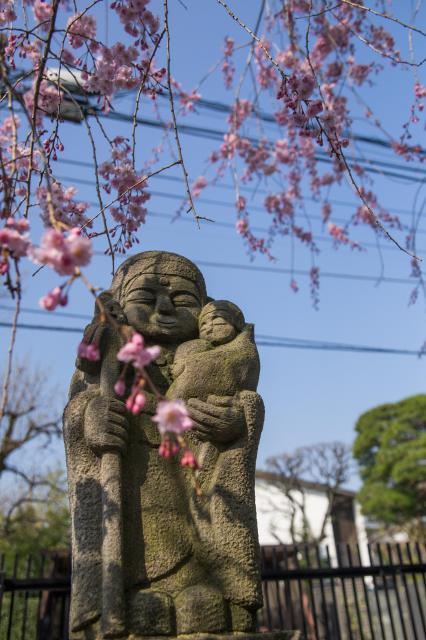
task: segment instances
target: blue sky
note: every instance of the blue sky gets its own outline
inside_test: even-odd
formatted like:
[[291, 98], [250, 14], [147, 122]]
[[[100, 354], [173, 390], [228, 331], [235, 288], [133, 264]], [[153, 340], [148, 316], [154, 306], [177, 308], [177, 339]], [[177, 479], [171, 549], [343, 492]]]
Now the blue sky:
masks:
[[[270, 456], [306, 444], [337, 439], [350, 443], [354, 436], [354, 424], [361, 413], [380, 403], [393, 402], [424, 390], [425, 360], [406, 356], [348, 353], [260, 347], [261, 375], [259, 390], [266, 403], [266, 419], [259, 454], [259, 467]], [[299, 277], [300, 291], [296, 294], [289, 289], [290, 275], [203, 266], [209, 295], [234, 301], [242, 308], [248, 321], [255, 323], [258, 334], [387, 347], [418, 349], [426, 337], [425, 304], [421, 297], [415, 306], [407, 306], [411, 286], [407, 284], [378, 283], [325, 277], [321, 279], [319, 311], [310, 302], [308, 278]], [[180, 201], [171, 195], [184, 196], [183, 183], [164, 179], [152, 179], [150, 186], [154, 194], [148, 204], [149, 215], [139, 234], [140, 250], [159, 249], [175, 251], [196, 261], [288, 268], [292, 262], [289, 239], [277, 239], [273, 252], [277, 260], [272, 266], [265, 257], [256, 256], [252, 263], [240, 239], [232, 229], [210, 224], [198, 229], [189, 219], [179, 219], [174, 222], [154, 214], [174, 214]], [[187, 10], [178, 2], [171, 3], [173, 74], [190, 90], [216, 61], [225, 35], [233, 36], [239, 42], [247, 42], [216, 1], [185, 0]], [[48, 370], [64, 397], [72, 374], [78, 335], [20, 330], [18, 334], [17, 357], [28, 359]], [[393, 69], [386, 71], [369, 94], [369, 99], [388, 128], [395, 133], [407, 117], [412, 93], [412, 74]], [[375, 248], [360, 252], [341, 248], [335, 252], [328, 241], [319, 241], [322, 251], [318, 261], [321, 271], [379, 277], [381, 273], [381, 257]], [[408, 222], [415, 192], [419, 185], [378, 176], [376, 189], [384, 206], [405, 211], [401, 218]], [[206, 191], [203, 198], [221, 202], [214, 204], [200, 200], [199, 213], [220, 222], [234, 223], [233, 194], [227, 187], [216, 186]], [[187, 167], [193, 180], [203, 172], [206, 158], [219, 143], [183, 135], [182, 140]], [[47, 268], [31, 279], [33, 265], [26, 263], [24, 267], [26, 277], [23, 306], [36, 309], [38, 298], [59, 281]], [[83, 126], [64, 125], [65, 159], [92, 162]], [[407, 278], [410, 272], [409, 258], [381, 239], [385, 277]], [[109, 258], [96, 256], [88, 272], [93, 283], [106, 287], [110, 283], [111, 271]], [[201, 91], [204, 98], [229, 103], [233, 95], [223, 89], [220, 75], [215, 74], [203, 85]], [[58, 317], [54, 314], [34, 315], [23, 313], [21, 322], [81, 327], [85, 320]], [[78, 283], [72, 290], [69, 312], [91, 314], [93, 303], [85, 289]], [[160, 134], [156, 129], [138, 128], [140, 166], [148, 159], [150, 148], [157, 144]], [[186, 116], [185, 123], [225, 130], [224, 116], [200, 110], [199, 114]], [[58, 163], [57, 173], [71, 184], [74, 180], [93, 181], [91, 169]], [[247, 23], [254, 24], [258, 3], [233, 2], [233, 8], [244, 11]], [[349, 187], [344, 185], [331, 196], [340, 202], [355, 203]], [[294, 257], [296, 269], [310, 269], [310, 256], [299, 249]], [[94, 186], [78, 183], [79, 198], [95, 201]], [[125, 96], [113, 104], [117, 111], [131, 113], [131, 96]], [[130, 126], [122, 123], [110, 123], [110, 130], [117, 134], [130, 135]], [[372, 243], [376, 241], [371, 231], [358, 229], [353, 238]], [[391, 155], [364, 146], [365, 153], [372, 157], [391, 160]], [[375, 134], [361, 118], [355, 127], [358, 134]], [[267, 226], [267, 213], [255, 211], [253, 219], [260, 226]], [[5, 354], [8, 341], [8, 329], [1, 328], [1, 350]], [[307, 199], [306, 207], [309, 215], [319, 215], [319, 206]], [[336, 216], [349, 216], [350, 206], [336, 205]], [[117, 37], [114, 23], [110, 21], [108, 38], [111, 45]], [[153, 117], [149, 102], [143, 102], [142, 116]], [[251, 204], [261, 206], [261, 195], [248, 196]], [[418, 250], [425, 251], [424, 234], [418, 234]], [[12, 314], [0, 308], [1, 319], [8, 320]], [[176, 167], [167, 174], [181, 179]], [[323, 235], [321, 227], [314, 222], [315, 233]], [[10, 305], [8, 298], [1, 298], [0, 304]], [[266, 128], [268, 135], [273, 138], [273, 128]], [[230, 185], [227, 176], [222, 183]], [[419, 225], [426, 231], [426, 222]]]

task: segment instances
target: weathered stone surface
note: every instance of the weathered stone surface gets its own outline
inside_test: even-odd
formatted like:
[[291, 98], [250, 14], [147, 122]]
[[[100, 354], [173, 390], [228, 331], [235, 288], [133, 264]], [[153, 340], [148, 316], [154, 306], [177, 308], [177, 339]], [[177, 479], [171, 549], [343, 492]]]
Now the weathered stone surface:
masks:
[[85, 332], [85, 341], [100, 344], [101, 362], [95, 363], [79, 359], [71, 384], [69, 402], [63, 415], [72, 520], [73, 572], [70, 626], [72, 639], [97, 640], [108, 637], [143, 638], [162, 636], [202, 638], [267, 638], [268, 634], [253, 634], [255, 610], [262, 604], [254, 491], [255, 460], [263, 419], [263, 403], [256, 390], [259, 373], [259, 361], [251, 325], [246, 324], [242, 312], [229, 301], [208, 301], [204, 279], [195, 265], [185, 258], [165, 252], [146, 252], [132, 257], [121, 266], [101, 300], [119, 324], [126, 324], [143, 334], [148, 344], [160, 344], [162, 355], [149, 368], [149, 374], [159, 390], [170, 398], [185, 398], [196, 426], [188, 435], [189, 444], [203, 465], [198, 477], [203, 493], [200, 497], [193, 490], [191, 474], [176, 461], [158, 456], [159, 434], [151, 419], [156, 407], [155, 395], [148, 393], [146, 406], [139, 416], [129, 416], [122, 401], [114, 395], [113, 386], [122, 369], [115, 357], [120, 346], [118, 331], [102, 322], [97, 312]]
[[[275, 631], [277, 632], [254, 633], [247, 634], [243, 633], [211, 634], [205, 633], [192, 634], [178, 636], [179, 640], [303, 640], [302, 636], [300, 631]], [[137, 636], [131, 635], [128, 640], [158, 640], [158, 638], [143, 636]], [[170, 640], [174, 640], [174, 638], [170, 638]]]

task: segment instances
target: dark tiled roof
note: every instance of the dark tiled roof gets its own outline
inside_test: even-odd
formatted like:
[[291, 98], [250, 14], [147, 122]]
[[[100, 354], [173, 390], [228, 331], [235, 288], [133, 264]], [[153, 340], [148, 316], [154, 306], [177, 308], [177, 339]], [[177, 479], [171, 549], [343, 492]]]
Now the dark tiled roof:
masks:
[[[278, 485], [280, 481], [280, 475], [270, 472], [262, 470], [256, 470], [256, 478], [267, 482], [273, 485]], [[312, 490], [321, 492], [325, 492], [327, 488], [326, 484], [309, 481], [301, 479], [298, 479], [298, 483], [304, 488], [308, 490]], [[342, 488], [341, 488], [336, 492], [342, 496], [354, 498], [356, 497], [356, 492], [352, 491]]]

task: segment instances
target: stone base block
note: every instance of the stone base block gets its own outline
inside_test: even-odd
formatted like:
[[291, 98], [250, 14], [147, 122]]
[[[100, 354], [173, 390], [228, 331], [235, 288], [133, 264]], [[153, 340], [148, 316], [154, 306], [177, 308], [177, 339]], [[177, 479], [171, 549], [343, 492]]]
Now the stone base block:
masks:
[[[170, 637], [166, 640], [303, 640], [300, 631], [275, 631], [277, 632], [254, 633], [239, 633], [241, 632], [218, 634], [212, 634], [204, 633], [179, 635], [175, 637]], [[130, 635], [127, 640], [165, 640], [165, 637], [160, 638], [157, 636], [140, 636]]]

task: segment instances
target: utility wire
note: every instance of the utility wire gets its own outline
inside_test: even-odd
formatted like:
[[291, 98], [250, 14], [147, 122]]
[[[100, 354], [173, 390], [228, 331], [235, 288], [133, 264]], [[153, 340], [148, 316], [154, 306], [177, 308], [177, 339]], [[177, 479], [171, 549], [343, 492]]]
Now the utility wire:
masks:
[[[93, 163], [63, 158], [58, 158], [58, 163], [60, 163], [94, 169]], [[160, 173], [149, 179], [154, 180], [160, 180], [182, 184], [182, 178], [164, 173]], [[251, 188], [246, 185], [241, 185], [240, 190], [243, 193], [261, 194], [266, 195], [270, 193], [270, 190], [262, 189], [261, 187]], [[359, 201], [352, 202], [348, 201], [332, 199], [328, 199], [327, 202], [334, 206], [354, 207], [359, 205]], [[413, 217], [413, 211], [406, 209], [391, 207], [386, 207], [387, 212]], [[235, 186], [223, 182], [213, 185], [217, 188], [235, 191]], [[304, 200], [319, 204], [318, 200], [311, 196], [304, 196]], [[233, 203], [222, 201], [215, 201], [218, 203], [235, 208]], [[249, 207], [254, 210], [265, 211], [264, 207]], [[183, 195], [175, 196], [184, 199]], [[198, 201], [202, 202], [202, 198], [198, 198]], [[68, 177], [67, 179], [73, 179]]]
[[[213, 204], [230, 207], [235, 209], [235, 205], [228, 201], [207, 199], [202, 196], [196, 199], [200, 203]], [[69, 159], [59, 158], [57, 162], [75, 166], [79, 166], [93, 169], [94, 165], [91, 163]], [[265, 194], [269, 194], [271, 191], [260, 188], [252, 188], [242, 185], [240, 189], [241, 193]], [[157, 174], [150, 179], [159, 180], [171, 181], [182, 184], [182, 179], [175, 176], [171, 176], [166, 174]], [[332, 199], [326, 201], [335, 206], [357, 207], [360, 202], [351, 202]], [[183, 201], [186, 197], [181, 194], [170, 194], [165, 192], [153, 191], [149, 191], [154, 195], [178, 199]], [[413, 217], [413, 211], [390, 207], [386, 207], [387, 211], [401, 215]], [[217, 188], [222, 188], [234, 191], [235, 189], [232, 185], [220, 183], [214, 186]], [[78, 182], [78, 178], [74, 178], [71, 176], [61, 176], [57, 175], [58, 179]], [[248, 205], [250, 210], [258, 211], [264, 213], [265, 207]], [[311, 196], [303, 197], [304, 200], [320, 204], [318, 200]], [[318, 216], [309, 216], [314, 219], [323, 220]], [[96, 186], [93, 181], [90, 186]], [[334, 221], [338, 219], [333, 216]], [[98, 203], [93, 203], [95, 207]], [[87, 181], [83, 184], [89, 184]]]
[[[184, 134], [222, 142], [226, 132], [220, 130], [179, 123], [177, 126], [178, 132]], [[133, 123], [135, 121], [139, 124], [152, 128], [163, 129], [168, 127], [161, 121], [148, 118], [143, 118], [139, 117], [135, 118], [131, 115], [114, 111], [107, 113], [98, 113], [98, 117], [103, 118], [109, 118], [116, 121]], [[363, 159], [346, 155], [347, 160], [363, 167], [365, 171], [371, 173], [413, 182], [419, 182], [418, 177], [393, 172], [386, 169], [380, 170], [373, 167]], [[396, 165], [396, 168], [400, 171], [411, 171], [423, 176], [426, 180], [426, 171], [415, 167], [411, 167], [407, 165]], [[316, 161], [332, 165], [333, 161], [326, 152], [318, 151], [315, 154]], [[260, 139], [247, 136], [243, 136], [252, 144], [256, 145], [260, 143]], [[272, 147], [273, 143], [269, 140], [265, 140], [268, 146]], [[381, 161], [372, 161], [380, 167]], [[388, 165], [393, 163], [384, 163]]]
[[[351, 352], [377, 354], [402, 355], [421, 356], [421, 352], [414, 350], [376, 347], [357, 345], [321, 342], [312, 340], [302, 340], [290, 338], [276, 338], [272, 336], [259, 336], [260, 339], [256, 341], [256, 345], [264, 347], [287, 348], [309, 349], [312, 350]], [[83, 334], [83, 329], [75, 327], [53, 326], [36, 324], [18, 323], [17, 329], [41, 331], [73, 333]], [[0, 327], [9, 328], [13, 326], [13, 323], [0, 321]]]
[[[393, 144], [390, 141], [380, 138], [345, 132], [344, 135], [356, 141], [384, 148], [391, 149]], [[205, 109], [219, 112], [229, 114], [232, 112], [232, 107], [228, 104], [202, 98], [196, 102], [197, 109], [199, 106]], [[256, 117], [265, 122], [271, 123], [276, 125], [277, 123], [275, 116], [259, 109], [254, 109], [252, 117]], [[426, 156], [426, 149], [421, 149], [420, 153]], [[161, 98], [167, 99], [167, 95], [160, 94]]]
[[[183, 195], [152, 190], [149, 191], [151, 195], [162, 198], [176, 200], [181, 202], [185, 199]], [[225, 201], [208, 198], [202, 196], [197, 199], [202, 204], [207, 204], [217, 206], [234, 208], [232, 204]], [[148, 212], [154, 217], [158, 217], [173, 220], [182, 220], [188, 222], [193, 222], [192, 217], [191, 219], [181, 216], [156, 212]], [[62, 181], [67, 181], [79, 184], [94, 186], [95, 182], [80, 178], [76, 178], [58, 175], [57, 178]], [[211, 224], [215, 226], [235, 229], [235, 224], [223, 222], [213, 220]], [[377, 249], [377, 244], [364, 241], [360, 241], [360, 246]], [[270, 231], [266, 227], [252, 226], [253, 231], [267, 233]], [[319, 240], [325, 242], [333, 242], [333, 238], [314, 236], [314, 240]], [[265, 212], [264, 208], [257, 206], [249, 206], [249, 209], [253, 211]], [[345, 224], [347, 220], [339, 217], [333, 216], [333, 221]], [[380, 248], [398, 251], [395, 247], [385, 244]], [[315, 220], [322, 221], [322, 217], [310, 214], [310, 219]], [[417, 229], [416, 234], [426, 234], [426, 229]], [[97, 203], [91, 202], [91, 206], [98, 206]], [[416, 251], [417, 254], [421, 254], [425, 251]]]
[[[200, 260], [193, 261], [199, 266], [214, 268], [235, 270], [254, 271], [261, 273], [283, 274], [295, 276], [305, 276], [310, 277], [311, 273], [307, 270], [286, 268], [270, 267], [258, 265], [248, 265], [224, 262], [217, 262]], [[386, 277], [365, 275], [361, 274], [356, 274], [320, 271], [320, 277], [343, 280], [373, 282], [377, 284], [383, 283], [402, 284], [410, 284], [415, 287], [416, 282], [408, 278]], [[94, 251], [94, 254], [103, 257], [108, 257], [108, 255], [101, 251]], [[126, 257], [124, 256], [116, 255], [118, 259]]]
[[[61, 317], [86, 320], [91, 320], [91, 316], [86, 314], [81, 314], [69, 312], [55, 310], [54, 315]], [[46, 310], [39, 308], [20, 307], [20, 311], [23, 313], [26, 313], [46, 316]], [[7, 305], [0, 305], [0, 310], [3, 310], [11, 312], [15, 311], [15, 307]]]

